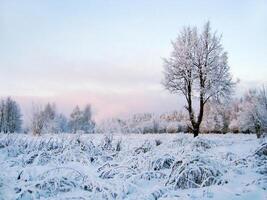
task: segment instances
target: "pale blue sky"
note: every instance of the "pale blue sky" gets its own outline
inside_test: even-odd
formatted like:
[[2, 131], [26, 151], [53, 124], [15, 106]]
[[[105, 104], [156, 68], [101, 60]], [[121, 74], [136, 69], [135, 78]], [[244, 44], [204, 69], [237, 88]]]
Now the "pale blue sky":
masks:
[[[177, 103], [175, 97], [165, 92], [160, 84], [162, 77], [162, 58], [169, 55], [171, 48], [170, 41], [174, 39], [181, 28], [185, 25], [196, 25], [201, 27], [207, 20], [211, 21], [212, 28], [223, 34], [223, 44], [229, 55], [229, 62], [233, 76], [240, 78], [242, 85], [261, 84], [267, 81], [267, 0], [219, 1], [176, 1], [172, 0], [152, 1], [119, 1], [115, 0], [75, 1], [36, 0], [28, 1], [0, 0], [0, 95], [5, 96], [9, 95], [14, 96], [24, 102], [38, 98], [55, 101], [65, 105], [64, 109], [70, 105], [91, 101], [96, 109], [96, 114], [100, 118], [108, 116], [130, 112], [149, 111], [160, 111], [174, 109]], [[140, 102], [136, 103], [137, 97]], [[76, 100], [73, 96], [77, 96]]]

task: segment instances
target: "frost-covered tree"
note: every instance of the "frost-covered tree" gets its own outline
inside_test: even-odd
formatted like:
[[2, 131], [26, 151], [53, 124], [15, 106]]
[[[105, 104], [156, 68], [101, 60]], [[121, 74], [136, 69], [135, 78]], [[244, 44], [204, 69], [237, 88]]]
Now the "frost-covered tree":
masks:
[[78, 105], [74, 108], [74, 109], [70, 115], [70, 119], [69, 124], [70, 128], [73, 133], [76, 133], [77, 131], [82, 129], [83, 118], [83, 114]]
[[60, 114], [58, 116], [57, 114], [54, 120], [56, 125], [56, 132], [59, 133], [65, 133], [69, 132], [68, 119], [64, 116], [66, 115]]
[[42, 106], [33, 105], [32, 110], [32, 112], [30, 124], [30, 128], [33, 135], [41, 135], [42, 131], [43, 133], [44, 121], [45, 121], [44, 118], [43, 113], [41, 107]]
[[3, 99], [1, 99], [0, 108], [0, 132], [3, 132], [5, 121], [4, 123], [5, 117], [4, 118], [5, 107], [5, 103]]
[[92, 119], [92, 117], [91, 104], [90, 106], [89, 104], [85, 106], [84, 110], [80, 110], [79, 106], [76, 106], [72, 112], [70, 116], [70, 117], [69, 125], [71, 132], [76, 133], [77, 131], [81, 131], [85, 133], [91, 133], [94, 131], [95, 123]]
[[82, 113], [82, 127], [81, 129], [86, 133], [92, 133], [94, 129], [95, 125], [95, 123], [92, 119], [92, 115], [91, 106], [89, 103], [88, 105], [86, 105]]
[[5, 100], [2, 100], [0, 106], [0, 124], [1, 132], [8, 133], [20, 132], [22, 122], [20, 108], [18, 104], [13, 100], [9, 97]]
[[111, 119], [107, 119], [100, 122], [96, 128], [96, 132], [101, 133], [112, 133], [110, 134], [117, 133], [126, 133], [126, 122], [123, 120], [117, 118], [113, 118]]
[[46, 133], [59, 133], [68, 132], [68, 121], [66, 117], [62, 114], [57, 114], [56, 110], [56, 106], [53, 102], [53, 104], [48, 103], [43, 109], [42, 106], [34, 106], [33, 109], [32, 117], [31, 122], [31, 131], [32, 131], [34, 135], [38, 135]]
[[[189, 114], [192, 132], [194, 133], [194, 137], [198, 136], [200, 127], [203, 117], [204, 107], [207, 102], [212, 99], [219, 99], [230, 95], [233, 84], [231, 76], [229, 72], [229, 67], [227, 61], [227, 54], [224, 50], [221, 43], [221, 37], [217, 36], [216, 32], [212, 33], [209, 22], [207, 22], [201, 32], [198, 31], [196, 27], [185, 27], [178, 36], [175, 42], [172, 42], [173, 50], [169, 59], [164, 59], [164, 79], [163, 84], [167, 90], [168, 90], [172, 93], [181, 93], [185, 98], [187, 103], [186, 108]], [[194, 99], [198, 101], [197, 108], [193, 105]], [[198, 114], [194, 111], [198, 109]]]
[[260, 120], [261, 124], [261, 127], [263, 131], [267, 131], [267, 93], [265, 88], [263, 85], [263, 87], [259, 92], [258, 100], [258, 104], [257, 108], [259, 111]]
[[45, 107], [41, 114], [43, 118], [43, 128], [42, 132], [47, 133], [56, 133], [57, 131], [57, 127], [58, 125], [55, 119], [57, 114], [56, 113], [56, 106], [53, 102], [53, 104], [48, 103]]
[[257, 134], [257, 138], [261, 136], [262, 132], [267, 130], [267, 100], [266, 91], [264, 87], [260, 90], [251, 90], [246, 94], [244, 99], [242, 103], [242, 109], [240, 113], [239, 114], [239, 119], [241, 127], [241, 130], [245, 132], [254, 132]]
[[43, 111], [43, 114], [45, 118], [49, 120], [53, 120], [56, 116], [56, 106], [53, 102], [53, 104], [48, 103], [45, 107]]
[[230, 115], [231, 115], [230, 111], [231, 109], [229, 105], [232, 103], [229, 101], [222, 103], [214, 102], [210, 102], [205, 105], [205, 112], [203, 117], [203, 121], [201, 125], [201, 131], [209, 133], [209, 132], [220, 133], [226, 133], [229, 131], [230, 119]]

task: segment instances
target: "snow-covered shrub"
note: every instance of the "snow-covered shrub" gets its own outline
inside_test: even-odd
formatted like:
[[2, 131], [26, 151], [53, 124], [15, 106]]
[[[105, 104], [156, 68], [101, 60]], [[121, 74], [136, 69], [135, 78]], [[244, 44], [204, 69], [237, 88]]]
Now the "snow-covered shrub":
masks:
[[157, 139], [155, 141], [156, 146], [158, 146], [162, 144], [162, 141]]
[[264, 175], [267, 175], [267, 143], [265, 142], [264, 142], [255, 150], [253, 158], [255, 158], [255, 160], [254, 167], [256, 168], [256, 172]]
[[[262, 178], [261, 178], [256, 181], [256, 184], [259, 185], [265, 192], [267, 189], [267, 176], [266, 176]], [[265, 174], [267, 174], [266, 172]]]
[[267, 143], [262, 143], [264, 144], [261, 144], [259, 148], [255, 151], [255, 155], [260, 156], [266, 156], [267, 158]]
[[121, 151], [122, 147], [121, 142], [122, 144], [122, 140], [118, 140], [116, 143], [116, 146], [115, 150], [117, 151]]
[[178, 137], [178, 138], [173, 140], [172, 142], [172, 146], [175, 147], [179, 146], [177, 147], [183, 147], [187, 144], [191, 142], [190, 141], [189, 137], [186, 137], [189, 135], [183, 135], [183, 137]]
[[100, 174], [100, 178], [106, 179], [115, 178], [113, 177], [118, 176], [120, 178], [129, 178], [134, 175], [136, 175], [136, 171], [133, 169], [129, 167], [125, 166], [120, 166], [117, 164], [111, 164], [107, 163], [98, 169], [98, 171]]
[[25, 195], [29, 195], [33, 197], [32, 199], [47, 198], [53, 196], [55, 196], [60, 193], [68, 192], [71, 190], [73, 190], [81, 185], [83, 181], [83, 175], [78, 171], [74, 169], [68, 168], [64, 168], [59, 167], [59, 168], [50, 169], [41, 173], [37, 176], [33, 176], [33, 172], [29, 170], [22, 171], [18, 177], [19, 182], [23, 185], [24, 182], [24, 186], [20, 188], [17, 188], [18, 199], [25, 199]]
[[165, 169], [170, 169], [174, 161], [174, 157], [168, 154], [165, 154], [165, 155], [153, 161], [152, 162], [152, 169], [156, 171], [158, 170]]
[[[113, 191], [108, 187], [107, 186], [102, 184], [102, 183], [97, 182], [92, 178], [94, 177], [86, 176], [85, 176], [83, 180], [83, 182], [80, 188], [84, 190], [82, 191], [86, 191], [86, 193], [79, 196], [82, 196], [82, 198], [86, 197], [88, 197], [84, 199], [104, 199], [106, 200], [113, 199], [111, 200], [116, 199], [116, 198], [118, 194]], [[75, 198], [74, 198], [75, 200], [77, 199]]]
[[167, 177], [168, 176], [164, 173], [156, 171], [158, 172], [151, 171], [147, 171], [149, 172], [145, 172], [140, 175], [140, 177], [138, 177], [138, 178], [146, 180], [159, 179], [166, 179]]
[[201, 151], [205, 151], [212, 148], [214, 146], [215, 146], [212, 141], [206, 139], [198, 138], [194, 138], [194, 139], [191, 144], [190, 147], [191, 150]]
[[113, 139], [113, 134], [109, 133], [111, 134], [105, 134], [103, 139], [102, 142], [101, 147], [102, 145], [102, 149], [107, 150], [111, 150], [113, 149], [112, 145]]
[[173, 185], [175, 190], [176, 189], [182, 189], [195, 188], [209, 186], [215, 184], [219, 179], [222, 175], [222, 172], [218, 170], [220, 169], [216, 163], [210, 160], [199, 157], [196, 157], [189, 160], [182, 160], [176, 161], [176, 162], [173, 166], [168, 180], [166, 184], [167, 185]]
[[135, 154], [145, 153], [151, 150], [152, 146], [150, 142], [147, 140], [146, 140], [141, 147], [136, 148], [134, 152], [135, 152]]
[[228, 161], [232, 161], [236, 160], [236, 155], [235, 154], [231, 152], [227, 152], [224, 156], [223, 154], [223, 158]]
[[[202, 199], [202, 195], [206, 190], [213, 194], [215, 199], [222, 194], [216, 192], [228, 190], [235, 185], [238, 191], [246, 191], [245, 196], [241, 193], [239, 198], [246, 198], [246, 194], [264, 193], [266, 186], [265, 178], [267, 173], [267, 157], [265, 152], [266, 142], [264, 138], [257, 141], [254, 135], [234, 135], [230, 134], [225, 136], [215, 135], [207, 135], [194, 138], [188, 134], [166, 135], [129, 135], [119, 136], [113, 135], [112, 142], [107, 142], [113, 148], [103, 148], [104, 135], [75, 135], [71, 134], [57, 135], [44, 135], [37, 137], [26, 135], [12, 135], [0, 134], [0, 178], [0, 200], [13, 199], [23, 200], [46, 199], [53, 200], [100, 199], [106, 199], [110, 200], [117, 199]], [[216, 183], [215, 187], [185, 190], [181, 189], [205, 187]], [[234, 190], [232, 195], [228, 194], [227, 199], [236, 197]], [[155, 140], [164, 141], [157, 147]], [[120, 150], [116, 152], [116, 146], [124, 145]], [[256, 144], [260, 144], [258, 148], [254, 149]], [[230, 184], [224, 184], [227, 180]]]
[[[105, 187], [97, 182], [91, 177], [85, 175], [79, 171], [73, 168], [61, 167], [57, 167], [42, 172], [37, 176], [32, 176], [31, 172], [27, 171], [20, 173], [19, 183], [22, 187], [17, 186], [15, 189], [17, 194], [17, 200], [32, 199], [82, 199], [85, 197], [91, 199], [114, 199], [116, 195], [106, 187]], [[64, 198], [64, 193], [69, 193], [68, 198]], [[73, 195], [73, 198], [70, 197]]]

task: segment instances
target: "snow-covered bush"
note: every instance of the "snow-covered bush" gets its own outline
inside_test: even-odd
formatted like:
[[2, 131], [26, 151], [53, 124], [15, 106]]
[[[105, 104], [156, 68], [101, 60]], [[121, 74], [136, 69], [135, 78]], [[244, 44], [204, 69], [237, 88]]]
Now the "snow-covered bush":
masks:
[[162, 141], [160, 140], [155, 140], [156, 147], [157, 146], [158, 146], [162, 144]]
[[212, 141], [205, 139], [199, 138], [195, 138], [197, 139], [193, 140], [190, 146], [190, 148], [193, 152], [194, 150], [197, 151], [204, 151], [210, 149], [215, 145]]
[[173, 185], [175, 189], [183, 189], [194, 188], [210, 186], [211, 185], [216, 184], [219, 179], [222, 175], [222, 173], [219, 169], [217, 164], [214, 162], [210, 160], [199, 157], [196, 157], [189, 160], [182, 160], [176, 161], [172, 168], [172, 170], [166, 185]]
[[153, 161], [152, 162], [152, 169], [156, 171], [163, 169], [170, 169], [174, 161], [174, 157], [168, 154], [165, 154], [165, 155]]
[[106, 134], [105, 134], [103, 139], [102, 142], [101, 147], [102, 145], [102, 149], [109, 150], [113, 149], [112, 145], [113, 139], [113, 135], [112, 133], [108, 133]]
[[145, 172], [140, 175], [140, 179], [149, 180], [147, 181], [154, 179], [166, 179], [167, 177], [168, 176], [164, 173], [156, 171], [158, 172], [151, 171], [147, 171], [149, 172]]
[[119, 176], [121, 178], [125, 178], [125, 179], [129, 178], [134, 175], [136, 175], [136, 171], [133, 169], [129, 167], [125, 166], [120, 166], [117, 164], [110, 164], [108, 163], [98, 169], [98, 171], [100, 174], [100, 176], [98, 177], [105, 179], [110, 179], [116, 177], [114, 176]]
[[[237, 192], [246, 191], [240, 194], [240, 198], [245, 198], [256, 193], [261, 195], [266, 187], [265, 177], [267, 172], [266, 142], [264, 138], [258, 140], [252, 135], [234, 135], [230, 134], [223, 137], [216, 135], [203, 135], [198, 138], [194, 138], [189, 134], [166, 135], [139, 135], [131, 134], [118, 136], [114, 134], [110, 137], [104, 134], [92, 135], [75, 135], [71, 134], [53, 135], [46, 134], [39, 137], [24, 135], [0, 134], [0, 200], [12, 199], [24, 200], [39, 199], [59, 200], [78, 199], [112, 199], [175, 199], [179, 198], [186, 199], [201, 199], [206, 191], [213, 195], [216, 200], [221, 191], [236, 189], [233, 193], [228, 193], [227, 199], [235, 197]], [[163, 141], [160, 145], [156, 145], [155, 140]], [[121, 146], [119, 152], [117, 146]], [[215, 187], [207, 187], [213, 185]]]
[[151, 143], [147, 140], [141, 145], [143, 146], [136, 148], [134, 152], [136, 153], [134, 154], [146, 153], [152, 149], [152, 147]]
[[260, 156], [266, 156], [267, 159], [267, 143], [262, 143], [264, 144], [261, 144], [259, 148], [255, 151], [255, 155]]

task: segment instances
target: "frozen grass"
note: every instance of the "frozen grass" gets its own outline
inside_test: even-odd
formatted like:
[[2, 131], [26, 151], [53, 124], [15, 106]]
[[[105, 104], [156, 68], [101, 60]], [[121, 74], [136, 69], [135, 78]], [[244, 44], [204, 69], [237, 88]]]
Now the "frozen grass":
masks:
[[154, 134], [142, 135], [138, 134], [118, 135], [73, 135], [69, 134], [59, 135], [46, 135], [39, 137], [23, 135], [8, 135], [0, 134], [0, 200], [6, 200], [57, 199], [178, 199], [267, 199], [267, 170], [266, 139], [258, 140], [255, 135], [230, 134], [224, 135], [209, 134], [194, 138], [190, 135], [180, 134]]

